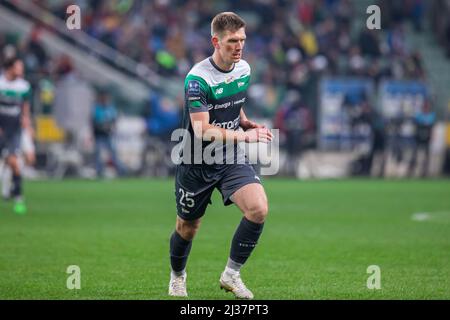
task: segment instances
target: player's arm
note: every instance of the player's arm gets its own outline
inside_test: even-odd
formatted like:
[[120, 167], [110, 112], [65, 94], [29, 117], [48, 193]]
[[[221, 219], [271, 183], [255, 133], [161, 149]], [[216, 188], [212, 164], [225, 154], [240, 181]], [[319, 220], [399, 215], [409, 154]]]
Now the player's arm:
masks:
[[209, 114], [207, 100], [209, 89], [205, 81], [198, 77], [188, 76], [185, 82], [185, 91], [192, 127], [197, 138], [207, 141], [217, 140], [231, 142], [240, 142], [244, 141], [249, 142], [266, 142], [271, 141], [272, 135], [270, 131], [264, 128], [249, 130], [245, 132], [240, 131], [228, 130], [213, 125], [209, 123]]
[[190, 117], [195, 136], [200, 139], [207, 141], [214, 141], [218, 140], [226, 142], [262, 142], [267, 143], [272, 140], [272, 134], [267, 128], [255, 128], [244, 132], [224, 129], [210, 124], [209, 121], [209, 112], [196, 112], [194, 113], [190, 113]]
[[31, 116], [30, 105], [28, 101], [25, 101], [23, 104], [22, 123], [22, 127], [29, 132], [32, 137], [34, 136], [34, 131], [32, 125]]
[[261, 125], [249, 120], [248, 119], [243, 109], [244, 108], [241, 108], [240, 115], [240, 127], [243, 128], [244, 131], [251, 129], [260, 128], [265, 128], [265, 126], [263, 125]]

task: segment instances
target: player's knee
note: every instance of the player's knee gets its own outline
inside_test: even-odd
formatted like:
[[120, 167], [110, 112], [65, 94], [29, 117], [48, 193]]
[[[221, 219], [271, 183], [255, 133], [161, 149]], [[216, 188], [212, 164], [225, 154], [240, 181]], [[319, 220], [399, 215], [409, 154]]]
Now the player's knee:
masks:
[[246, 215], [249, 220], [256, 223], [263, 223], [265, 220], [268, 214], [268, 204], [265, 202], [259, 202], [254, 205], [250, 206]]
[[7, 161], [14, 174], [18, 174], [20, 169], [17, 157], [13, 156], [10, 156]]
[[200, 226], [200, 220], [190, 221], [184, 221], [178, 220], [176, 228], [176, 230], [180, 235], [183, 239], [190, 241], [194, 238]]
[[25, 160], [27, 165], [32, 166], [35, 164], [36, 160], [35, 155], [31, 153], [27, 153], [26, 155], [25, 153]]

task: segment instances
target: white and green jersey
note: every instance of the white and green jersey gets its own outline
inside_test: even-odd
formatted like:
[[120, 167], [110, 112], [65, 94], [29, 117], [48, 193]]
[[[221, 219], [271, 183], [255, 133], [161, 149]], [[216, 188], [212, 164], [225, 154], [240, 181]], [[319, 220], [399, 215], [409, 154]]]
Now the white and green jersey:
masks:
[[30, 84], [25, 80], [20, 78], [10, 81], [2, 74], [0, 77], [0, 128], [5, 132], [9, 134], [21, 129], [21, 118], [24, 102], [28, 100], [30, 96]]
[[[185, 105], [183, 119], [183, 127], [189, 131], [191, 137], [194, 137], [192, 125], [190, 118], [190, 113], [203, 112], [209, 112], [209, 123], [228, 130], [238, 130], [240, 122], [240, 112], [242, 107], [246, 101], [247, 97], [246, 93], [249, 85], [251, 69], [249, 65], [246, 61], [242, 60], [235, 64], [232, 70], [226, 71], [222, 70], [216, 65], [211, 56], [195, 65], [190, 71], [186, 77], [184, 86], [185, 90]], [[201, 149], [204, 149], [209, 143], [204, 141]], [[190, 159], [193, 159], [193, 148], [191, 148], [191, 155]], [[234, 152], [237, 153], [237, 145]], [[188, 152], [188, 150], [184, 150], [183, 153]]]

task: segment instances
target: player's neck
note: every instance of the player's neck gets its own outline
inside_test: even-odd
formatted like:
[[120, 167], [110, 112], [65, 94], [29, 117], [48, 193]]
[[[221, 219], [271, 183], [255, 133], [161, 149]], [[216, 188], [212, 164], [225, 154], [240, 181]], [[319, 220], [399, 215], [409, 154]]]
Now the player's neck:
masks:
[[234, 63], [229, 64], [225, 63], [221, 56], [220, 55], [217, 51], [215, 51], [212, 56], [212, 58], [215, 64], [221, 69], [225, 71], [229, 71], [233, 69], [234, 67]]
[[13, 74], [6, 72], [5, 73], [5, 77], [8, 81], [12, 81], [16, 80], [16, 78]]

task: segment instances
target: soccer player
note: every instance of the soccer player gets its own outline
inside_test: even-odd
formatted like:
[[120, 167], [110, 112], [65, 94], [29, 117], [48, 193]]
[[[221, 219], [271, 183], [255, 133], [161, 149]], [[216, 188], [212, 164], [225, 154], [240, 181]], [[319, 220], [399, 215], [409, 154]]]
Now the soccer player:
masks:
[[[241, 59], [246, 38], [245, 23], [239, 16], [231, 12], [223, 12], [214, 17], [211, 24], [211, 41], [215, 51], [212, 56], [196, 64], [188, 74], [185, 80], [185, 92], [184, 127], [192, 139], [183, 139], [182, 162], [177, 166], [176, 173], [175, 191], [177, 207], [176, 229], [171, 236], [170, 243], [171, 278], [169, 285], [169, 296], [187, 296], [186, 283], [187, 275], [185, 269], [193, 239], [199, 228], [201, 220], [209, 203], [212, 192], [216, 188], [220, 191], [225, 205], [236, 204], [243, 213], [243, 217], [233, 237], [228, 261], [219, 281], [221, 288], [231, 292], [238, 298], [251, 299], [255, 296], [244, 284], [240, 275], [240, 270], [254, 249], [262, 232], [268, 209], [267, 197], [259, 178], [239, 147], [238, 142], [260, 142], [267, 143], [272, 140], [272, 133], [265, 127], [248, 120], [243, 109], [250, 78], [250, 65]], [[224, 163], [220, 161], [207, 164], [199, 155], [214, 143], [214, 155], [222, 151]], [[195, 143], [186, 143], [195, 139], [200, 140], [201, 152], [196, 151]]]
[[10, 168], [12, 172], [12, 195], [15, 201], [14, 208], [15, 213], [20, 214], [25, 214], [27, 210], [22, 195], [22, 180], [21, 171], [18, 159], [18, 154], [20, 150], [22, 128], [27, 130], [31, 129], [30, 112], [28, 100], [30, 93], [30, 84], [22, 78], [24, 74], [24, 65], [21, 59], [14, 57], [6, 60], [4, 64], [4, 71], [0, 78], [0, 150], [2, 154], [6, 154], [6, 163]]

